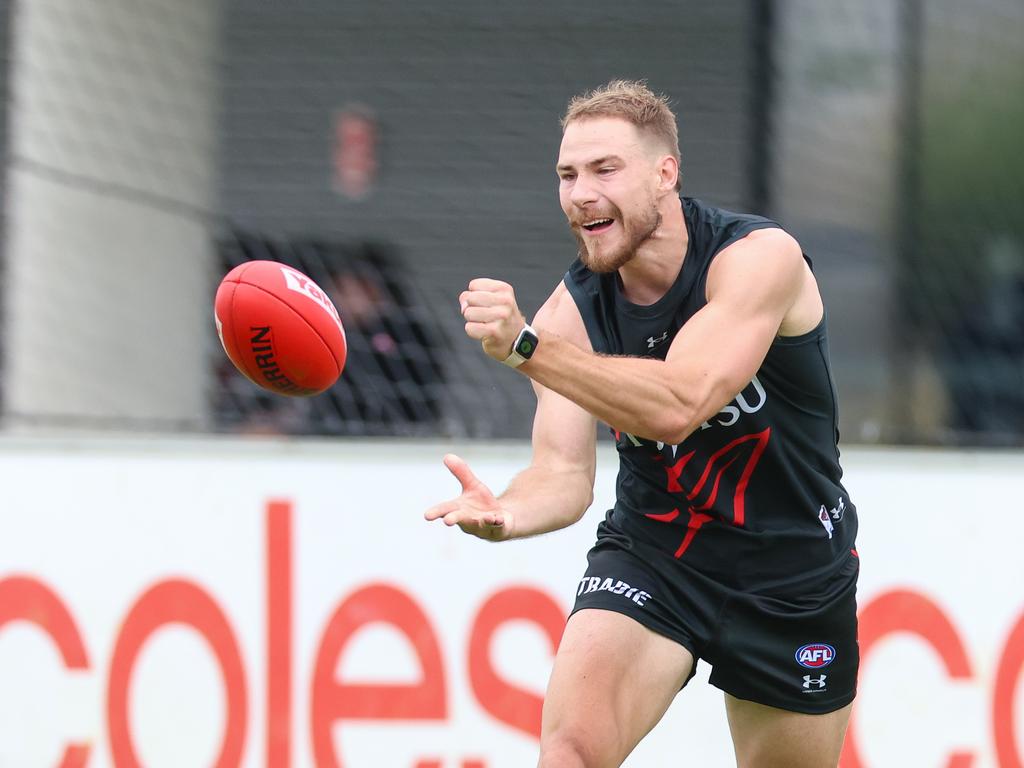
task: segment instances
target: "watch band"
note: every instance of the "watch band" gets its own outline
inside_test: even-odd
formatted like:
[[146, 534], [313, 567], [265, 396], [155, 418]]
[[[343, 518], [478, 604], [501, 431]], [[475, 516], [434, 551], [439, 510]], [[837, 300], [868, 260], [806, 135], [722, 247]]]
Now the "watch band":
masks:
[[502, 362], [509, 367], [516, 368], [531, 358], [535, 351], [539, 341], [537, 333], [529, 324], [525, 324], [514, 341], [510, 354]]

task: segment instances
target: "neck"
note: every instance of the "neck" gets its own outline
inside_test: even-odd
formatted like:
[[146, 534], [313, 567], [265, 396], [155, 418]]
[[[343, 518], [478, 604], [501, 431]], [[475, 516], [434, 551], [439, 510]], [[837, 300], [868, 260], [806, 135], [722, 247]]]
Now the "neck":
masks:
[[664, 198], [659, 207], [663, 222], [650, 238], [638, 249], [634, 258], [618, 270], [624, 297], [634, 304], [647, 305], [655, 303], [666, 293], [675, 281], [682, 266], [688, 246], [688, 235], [682, 210], [682, 203], [678, 196], [672, 195]]

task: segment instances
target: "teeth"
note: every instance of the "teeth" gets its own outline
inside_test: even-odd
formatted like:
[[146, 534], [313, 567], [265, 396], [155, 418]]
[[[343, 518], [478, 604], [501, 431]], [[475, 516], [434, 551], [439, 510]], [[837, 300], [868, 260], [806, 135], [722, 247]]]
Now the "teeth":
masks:
[[606, 223], [611, 223], [612, 220], [609, 218], [604, 218], [587, 222], [582, 226], [588, 227], [592, 227]]

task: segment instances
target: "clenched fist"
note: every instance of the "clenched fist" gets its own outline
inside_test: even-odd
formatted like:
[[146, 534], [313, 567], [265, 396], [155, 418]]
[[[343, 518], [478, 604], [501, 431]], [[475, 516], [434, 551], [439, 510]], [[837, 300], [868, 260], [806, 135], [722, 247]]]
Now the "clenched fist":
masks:
[[513, 287], [505, 282], [487, 278], [476, 278], [469, 283], [467, 290], [460, 294], [460, 305], [467, 335], [471, 338], [479, 340], [485, 353], [496, 360], [503, 361], [509, 356], [513, 344], [526, 322], [516, 303]]

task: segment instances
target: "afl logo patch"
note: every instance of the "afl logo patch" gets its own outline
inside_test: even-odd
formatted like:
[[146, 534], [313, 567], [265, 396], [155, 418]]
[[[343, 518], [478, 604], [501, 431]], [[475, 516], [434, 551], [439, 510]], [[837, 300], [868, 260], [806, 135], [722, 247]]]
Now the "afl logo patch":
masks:
[[836, 654], [835, 649], [831, 645], [820, 643], [813, 643], [801, 647], [796, 651], [795, 658], [800, 665], [806, 668], [816, 669], [828, 666], [835, 658]]

